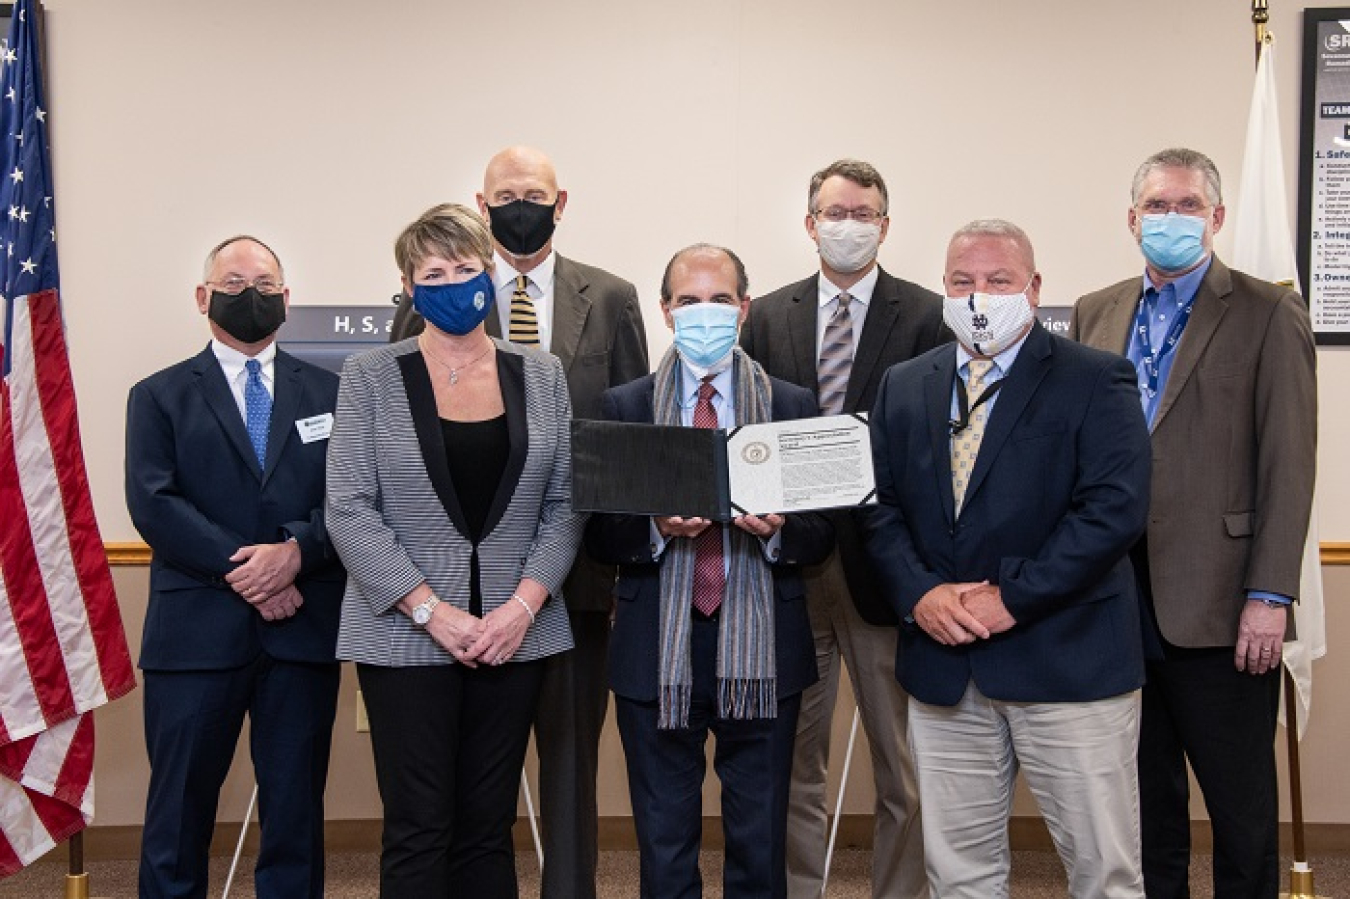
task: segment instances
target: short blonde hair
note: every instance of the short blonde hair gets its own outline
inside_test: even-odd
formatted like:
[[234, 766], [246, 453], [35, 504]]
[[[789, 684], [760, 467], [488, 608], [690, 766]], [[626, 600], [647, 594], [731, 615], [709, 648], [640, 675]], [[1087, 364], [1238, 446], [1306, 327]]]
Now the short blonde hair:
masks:
[[395, 256], [397, 265], [409, 283], [413, 282], [415, 269], [424, 260], [434, 256], [449, 260], [477, 259], [490, 269], [493, 261], [493, 242], [489, 227], [477, 211], [461, 204], [445, 203], [432, 207], [404, 229], [395, 242]]

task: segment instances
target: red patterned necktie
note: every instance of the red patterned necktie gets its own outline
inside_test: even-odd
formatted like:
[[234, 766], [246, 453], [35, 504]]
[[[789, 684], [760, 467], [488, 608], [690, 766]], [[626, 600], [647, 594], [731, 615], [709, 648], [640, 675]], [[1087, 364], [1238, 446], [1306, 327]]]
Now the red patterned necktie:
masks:
[[[695, 559], [693, 582], [693, 606], [703, 615], [712, 616], [721, 605], [725, 584], [722, 525], [714, 521], [694, 539]], [[712, 398], [717, 392], [710, 382], [704, 381], [699, 387], [698, 398], [693, 417], [693, 426], [700, 428], [716, 428], [718, 424], [717, 414], [712, 405]]]

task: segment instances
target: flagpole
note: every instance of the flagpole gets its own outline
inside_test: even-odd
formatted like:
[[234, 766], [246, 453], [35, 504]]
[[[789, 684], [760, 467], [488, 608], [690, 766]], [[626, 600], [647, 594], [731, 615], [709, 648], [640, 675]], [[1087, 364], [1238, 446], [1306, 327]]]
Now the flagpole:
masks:
[[65, 899], [89, 899], [89, 875], [84, 871], [83, 830], [72, 835], [68, 841], [69, 871], [65, 881]]
[[[1290, 899], [1316, 899], [1312, 869], [1307, 862], [1303, 813], [1300, 759], [1298, 733], [1298, 699], [1297, 688], [1289, 668], [1282, 664], [1282, 683], [1285, 701], [1287, 757], [1288, 761], [1293, 855], [1289, 876], [1290, 892], [1280, 894]], [[1252, 19], [1255, 35], [1255, 64], [1259, 69], [1263, 48], [1274, 40], [1268, 29], [1269, 14], [1268, 0], [1252, 0]]]

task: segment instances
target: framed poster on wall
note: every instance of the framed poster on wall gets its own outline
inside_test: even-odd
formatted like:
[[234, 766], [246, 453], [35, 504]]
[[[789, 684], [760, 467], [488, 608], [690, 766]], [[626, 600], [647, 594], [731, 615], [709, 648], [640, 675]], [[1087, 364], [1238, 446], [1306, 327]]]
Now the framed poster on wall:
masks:
[[1304, 10], [1304, 35], [1299, 174], [1298, 251], [1299, 275], [1309, 306], [1314, 333], [1319, 344], [1350, 344], [1350, 8], [1317, 8]]

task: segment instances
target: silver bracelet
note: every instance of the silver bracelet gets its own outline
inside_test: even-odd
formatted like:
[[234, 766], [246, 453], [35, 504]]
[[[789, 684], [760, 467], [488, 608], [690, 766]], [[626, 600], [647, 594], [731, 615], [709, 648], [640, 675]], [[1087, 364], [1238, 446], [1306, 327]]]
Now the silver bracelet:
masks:
[[517, 594], [513, 594], [511, 598], [520, 603], [527, 613], [530, 619], [532, 626], [535, 622], [536, 618], [535, 613], [524, 599]]

